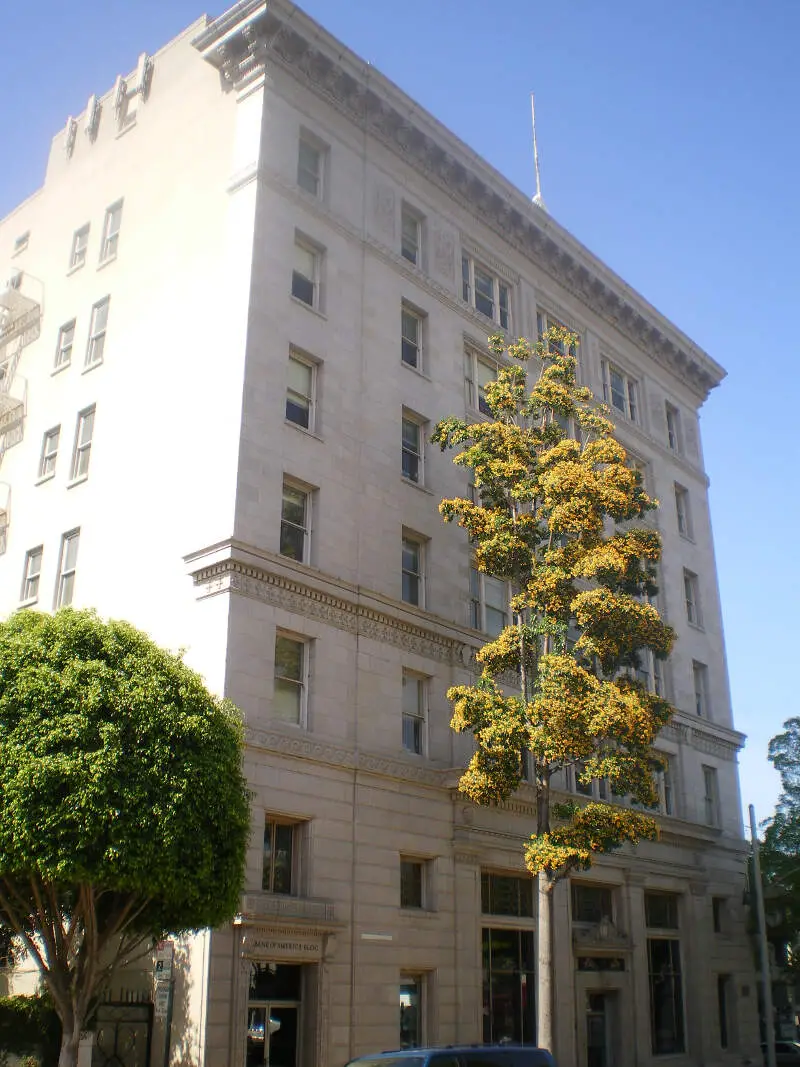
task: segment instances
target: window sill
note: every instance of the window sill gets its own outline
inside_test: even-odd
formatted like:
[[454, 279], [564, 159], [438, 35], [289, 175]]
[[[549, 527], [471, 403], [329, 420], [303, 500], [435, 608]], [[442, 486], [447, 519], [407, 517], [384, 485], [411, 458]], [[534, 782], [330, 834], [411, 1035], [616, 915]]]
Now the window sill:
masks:
[[55, 472], [40, 477], [35, 480], [34, 485], [37, 486], [44, 484], [49, 481], [53, 480], [55, 477]]
[[28, 608], [38, 603], [38, 594], [37, 596], [20, 601], [18, 607], [20, 610], [23, 609]]
[[428, 495], [434, 495], [432, 490], [424, 485], [409, 478], [401, 474], [401, 481], [405, 484]]
[[426, 907], [422, 907], [400, 906], [400, 917], [408, 920], [421, 919], [419, 918], [430, 919], [437, 916], [437, 912], [433, 909]]
[[57, 375], [68, 369], [71, 365], [71, 360], [67, 360], [52, 369], [50, 373], [52, 378]]
[[324, 438], [313, 430], [305, 428], [289, 419], [284, 419], [285, 425], [286, 425], [301, 433], [306, 436], [321, 442], [324, 442]]
[[120, 138], [136, 126], [137, 122], [137, 115], [135, 114], [123, 122], [119, 126], [115, 134], [115, 138]]
[[86, 374], [103, 364], [103, 359], [99, 359], [85, 365], [81, 372], [82, 374]]
[[427, 382], [432, 382], [431, 378], [425, 371], [413, 366], [405, 361], [401, 359], [401, 366]]
[[87, 481], [88, 479], [88, 474], [79, 477], [71, 480], [67, 483], [66, 488], [69, 489], [73, 488]]
[[695, 538], [687, 534], [681, 533], [679, 531], [679, 535], [683, 541], [693, 545], [696, 544]]
[[687, 625], [694, 630], [700, 633], [705, 633], [704, 625], [697, 623], [692, 622], [687, 620]]
[[314, 306], [309, 304], [290, 293], [290, 300], [295, 304], [307, 311], [317, 316], [327, 322], [327, 315]]
[[112, 263], [116, 261], [117, 257], [116, 251], [114, 254], [108, 256], [104, 259], [100, 260], [96, 269], [99, 271], [103, 269]]
[[85, 267], [86, 263], [86, 258], [82, 262], [75, 264], [68, 268], [67, 273], [66, 271], [67, 276], [73, 275]]

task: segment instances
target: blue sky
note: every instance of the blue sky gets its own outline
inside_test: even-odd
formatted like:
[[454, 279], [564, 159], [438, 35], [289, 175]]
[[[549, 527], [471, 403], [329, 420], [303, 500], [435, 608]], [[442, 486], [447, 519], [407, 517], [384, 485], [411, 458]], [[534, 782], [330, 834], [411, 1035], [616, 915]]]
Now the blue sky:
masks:
[[[521, 188], [532, 191], [528, 92], [535, 90], [544, 194], [552, 215], [726, 367], [730, 376], [703, 409], [702, 418], [736, 725], [750, 736], [741, 761], [743, 797], [764, 819], [773, 807], [778, 783], [765, 758], [767, 741], [798, 708], [790, 672], [798, 629], [791, 606], [800, 600], [800, 562], [791, 541], [800, 516], [800, 483], [793, 457], [799, 452], [790, 410], [777, 403], [773, 390], [789, 396], [797, 344], [792, 324], [798, 286], [795, 245], [800, 229], [800, 139], [796, 136], [800, 97], [796, 43], [800, 36], [800, 4], [793, 0], [754, 4], [749, 0], [612, 0], [504, 0], [494, 5], [478, 0], [305, 0], [305, 10], [422, 104]], [[10, 4], [4, 15], [0, 70], [3, 128], [0, 173], [0, 218], [42, 183], [49, 141], [93, 94], [110, 90], [117, 74], [131, 71], [141, 50], [154, 51], [204, 12], [188, 0], [72, 0], [41, 0], [37, 5]]]

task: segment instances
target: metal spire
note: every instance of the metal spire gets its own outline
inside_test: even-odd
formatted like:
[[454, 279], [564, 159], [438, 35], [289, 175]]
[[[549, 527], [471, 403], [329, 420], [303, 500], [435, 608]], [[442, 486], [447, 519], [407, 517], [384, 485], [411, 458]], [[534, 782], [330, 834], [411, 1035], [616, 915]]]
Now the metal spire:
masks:
[[531, 92], [531, 109], [534, 159], [535, 175], [535, 193], [532, 199], [533, 203], [546, 212], [547, 210], [542, 197], [537, 142], [535, 124], [535, 117], [534, 94]]

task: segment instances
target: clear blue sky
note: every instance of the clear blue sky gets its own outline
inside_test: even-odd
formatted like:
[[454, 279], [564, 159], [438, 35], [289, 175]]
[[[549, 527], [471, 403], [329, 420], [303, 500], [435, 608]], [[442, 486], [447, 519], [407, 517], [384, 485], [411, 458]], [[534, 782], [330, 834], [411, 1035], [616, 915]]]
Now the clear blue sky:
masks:
[[[750, 736], [741, 761], [743, 795], [764, 818], [772, 811], [778, 783], [765, 758], [767, 741], [798, 708], [791, 671], [799, 633], [793, 610], [800, 599], [800, 559], [791, 534], [800, 519], [797, 436], [788, 402], [797, 354], [797, 327], [800, 143], [797, 133], [800, 110], [800, 2], [789, 0], [760, 4], [747, 0], [611, 0], [505, 0], [491, 5], [482, 0], [305, 0], [304, 9], [433, 113], [518, 186], [532, 192], [528, 93], [534, 88], [545, 199], [552, 215], [726, 367], [730, 376], [703, 409], [702, 418], [736, 725]], [[141, 50], [154, 51], [204, 12], [190, 0], [41, 0], [36, 4], [8, 4], [0, 47], [0, 98], [3, 102], [0, 159], [0, 217], [41, 184], [50, 139], [90, 97], [110, 90], [117, 74], [131, 71]]]

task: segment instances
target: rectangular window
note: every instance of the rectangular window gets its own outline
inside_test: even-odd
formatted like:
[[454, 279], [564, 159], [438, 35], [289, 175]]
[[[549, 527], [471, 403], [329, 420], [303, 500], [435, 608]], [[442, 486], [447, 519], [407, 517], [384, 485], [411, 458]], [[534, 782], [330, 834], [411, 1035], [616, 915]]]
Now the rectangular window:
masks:
[[70, 482], [86, 478], [88, 474], [93, 435], [93, 428], [95, 416], [95, 410], [94, 406], [78, 414], [78, 416], [70, 475]]
[[285, 480], [283, 486], [279, 552], [283, 555], [302, 563], [308, 563], [310, 552], [310, 533], [311, 493]]
[[689, 493], [686, 488], [676, 483], [674, 487], [675, 494], [676, 514], [679, 534], [686, 539], [693, 540], [693, 534], [689, 501]]
[[101, 243], [100, 262], [102, 263], [115, 257], [117, 253], [123, 205], [121, 200], [106, 209]]
[[424, 607], [424, 547], [421, 541], [405, 535], [402, 540], [402, 601], [420, 607]]
[[427, 680], [420, 676], [404, 670], [402, 680], [402, 743], [405, 750], [412, 753], [420, 755], [424, 753], [425, 747], [427, 687]]
[[719, 802], [717, 769], [706, 765], [702, 766], [704, 790], [704, 820], [706, 825], [714, 827], [719, 826]]
[[636, 652], [637, 660], [637, 666], [635, 670], [635, 677], [652, 693], [659, 696], [665, 696], [664, 663], [650, 649], [641, 649]]
[[462, 255], [462, 296], [465, 302], [505, 329], [510, 329], [510, 285], [503, 281], [469, 255]]
[[424, 976], [402, 975], [399, 988], [399, 1006], [400, 1010], [399, 1029], [399, 1048], [404, 1049], [410, 1049], [422, 1047], [425, 1041], [424, 1030], [424, 1016], [425, 982]]
[[419, 371], [423, 371], [423, 317], [405, 305], [403, 305], [401, 311], [401, 359], [403, 363]]
[[293, 872], [295, 825], [278, 821], [268, 815], [265, 818], [263, 846], [262, 889], [267, 892], [288, 895], [293, 893]]
[[73, 600], [80, 531], [74, 530], [62, 535], [55, 603], [55, 607], [59, 608], [70, 605]]
[[320, 145], [305, 134], [301, 133], [298, 152], [297, 183], [300, 187], [314, 197], [321, 199], [323, 194], [324, 153]]
[[721, 933], [723, 929], [723, 917], [725, 912], [726, 902], [725, 898], [717, 897], [712, 897], [712, 909], [713, 931], [716, 933]]
[[75, 334], [76, 320], [74, 319], [60, 327], [59, 331], [54, 363], [56, 369], [69, 365], [71, 361], [72, 352]]
[[693, 661], [693, 679], [695, 699], [695, 709], [697, 715], [705, 718], [709, 718], [708, 679], [708, 669], [706, 665], [697, 661]]
[[680, 943], [677, 939], [659, 938], [648, 938], [648, 953], [652, 1052], [654, 1056], [682, 1054], [685, 1050], [682, 981]]
[[603, 390], [604, 402], [633, 422], [638, 422], [638, 382], [605, 358], [602, 362]]
[[407, 205], [403, 204], [401, 210], [401, 256], [414, 265], [420, 266], [421, 238], [421, 220], [418, 214]]
[[679, 929], [678, 916], [678, 894], [652, 891], [645, 893], [645, 921], [648, 928], [668, 930], [675, 930]]
[[400, 899], [401, 908], [423, 909], [425, 905], [425, 865], [423, 861], [401, 858], [400, 867], [401, 886]]
[[291, 293], [293, 297], [310, 307], [320, 309], [320, 285], [321, 251], [296, 235], [295, 240]]
[[[546, 333], [552, 328], [558, 328], [577, 334], [578, 331], [565, 326], [565, 324], [541, 309], [537, 309], [537, 333], [539, 341], [543, 341]], [[556, 351], [562, 355], [568, 354], [577, 360], [577, 348], [573, 343], [569, 348], [569, 353], [565, 352], [565, 346], [563, 342], [559, 342], [549, 341], [549, 351]]]
[[535, 881], [529, 876], [502, 875], [484, 871], [481, 874], [481, 910], [483, 915], [508, 916], [527, 918], [534, 918], [533, 887]]
[[57, 457], [60, 435], [60, 425], [44, 432], [38, 472], [38, 478], [41, 480], [54, 476], [56, 468]]
[[662, 766], [655, 768], [655, 783], [658, 796], [658, 809], [663, 814], [671, 816], [675, 814], [674, 799], [674, 787], [670, 762], [668, 758], [659, 753]]
[[288, 376], [285, 416], [287, 421], [313, 432], [315, 428], [315, 421], [317, 365], [311, 361], [292, 350], [289, 357]]
[[16, 255], [27, 249], [30, 237], [30, 231], [26, 231], [17, 237], [14, 242], [12, 255]]
[[37, 600], [43, 557], [43, 546], [40, 545], [26, 552], [20, 598], [23, 603]]
[[[529, 929], [506, 928], [482, 929], [483, 1025], [483, 1040], [485, 1044], [536, 1044], [536, 998], [534, 932]], [[486, 1064], [491, 1060], [489, 1056], [477, 1062]]]
[[702, 615], [700, 607], [698, 576], [692, 572], [684, 569], [683, 576], [686, 612], [688, 622], [692, 625], [698, 627], [702, 627]]
[[69, 265], [70, 269], [76, 269], [85, 265], [87, 254], [90, 229], [90, 225], [86, 224], [74, 233], [71, 248]]
[[473, 566], [470, 570], [470, 623], [472, 627], [485, 633], [496, 638], [509, 623], [509, 588], [506, 582], [480, 572]]
[[304, 726], [306, 722], [307, 694], [308, 645], [305, 641], [280, 634], [276, 634], [275, 649], [273, 718], [295, 725]]
[[574, 881], [572, 885], [572, 921], [578, 923], [599, 924], [604, 918], [610, 921], [613, 919], [613, 894], [611, 888], [595, 885], [589, 885]]
[[497, 365], [482, 358], [473, 350], [469, 348], [465, 350], [465, 390], [467, 407], [472, 410], [476, 410], [487, 417], [491, 417], [492, 413], [485, 395], [486, 386], [497, 378]]
[[86, 367], [94, 366], [102, 362], [104, 354], [110, 299], [110, 297], [106, 297], [93, 306], [91, 316], [88, 342], [85, 363]]
[[717, 978], [717, 991], [720, 1044], [721, 1049], [728, 1049], [730, 1044], [729, 1033], [729, 1002], [732, 984], [731, 976], [720, 974]]
[[404, 412], [402, 419], [401, 448], [401, 465], [403, 477], [417, 484], [424, 484], [424, 430], [422, 425], [408, 413]]
[[666, 401], [665, 410], [667, 432], [669, 448], [680, 455], [683, 451], [682, 444], [681, 423], [679, 410], [673, 405]]

